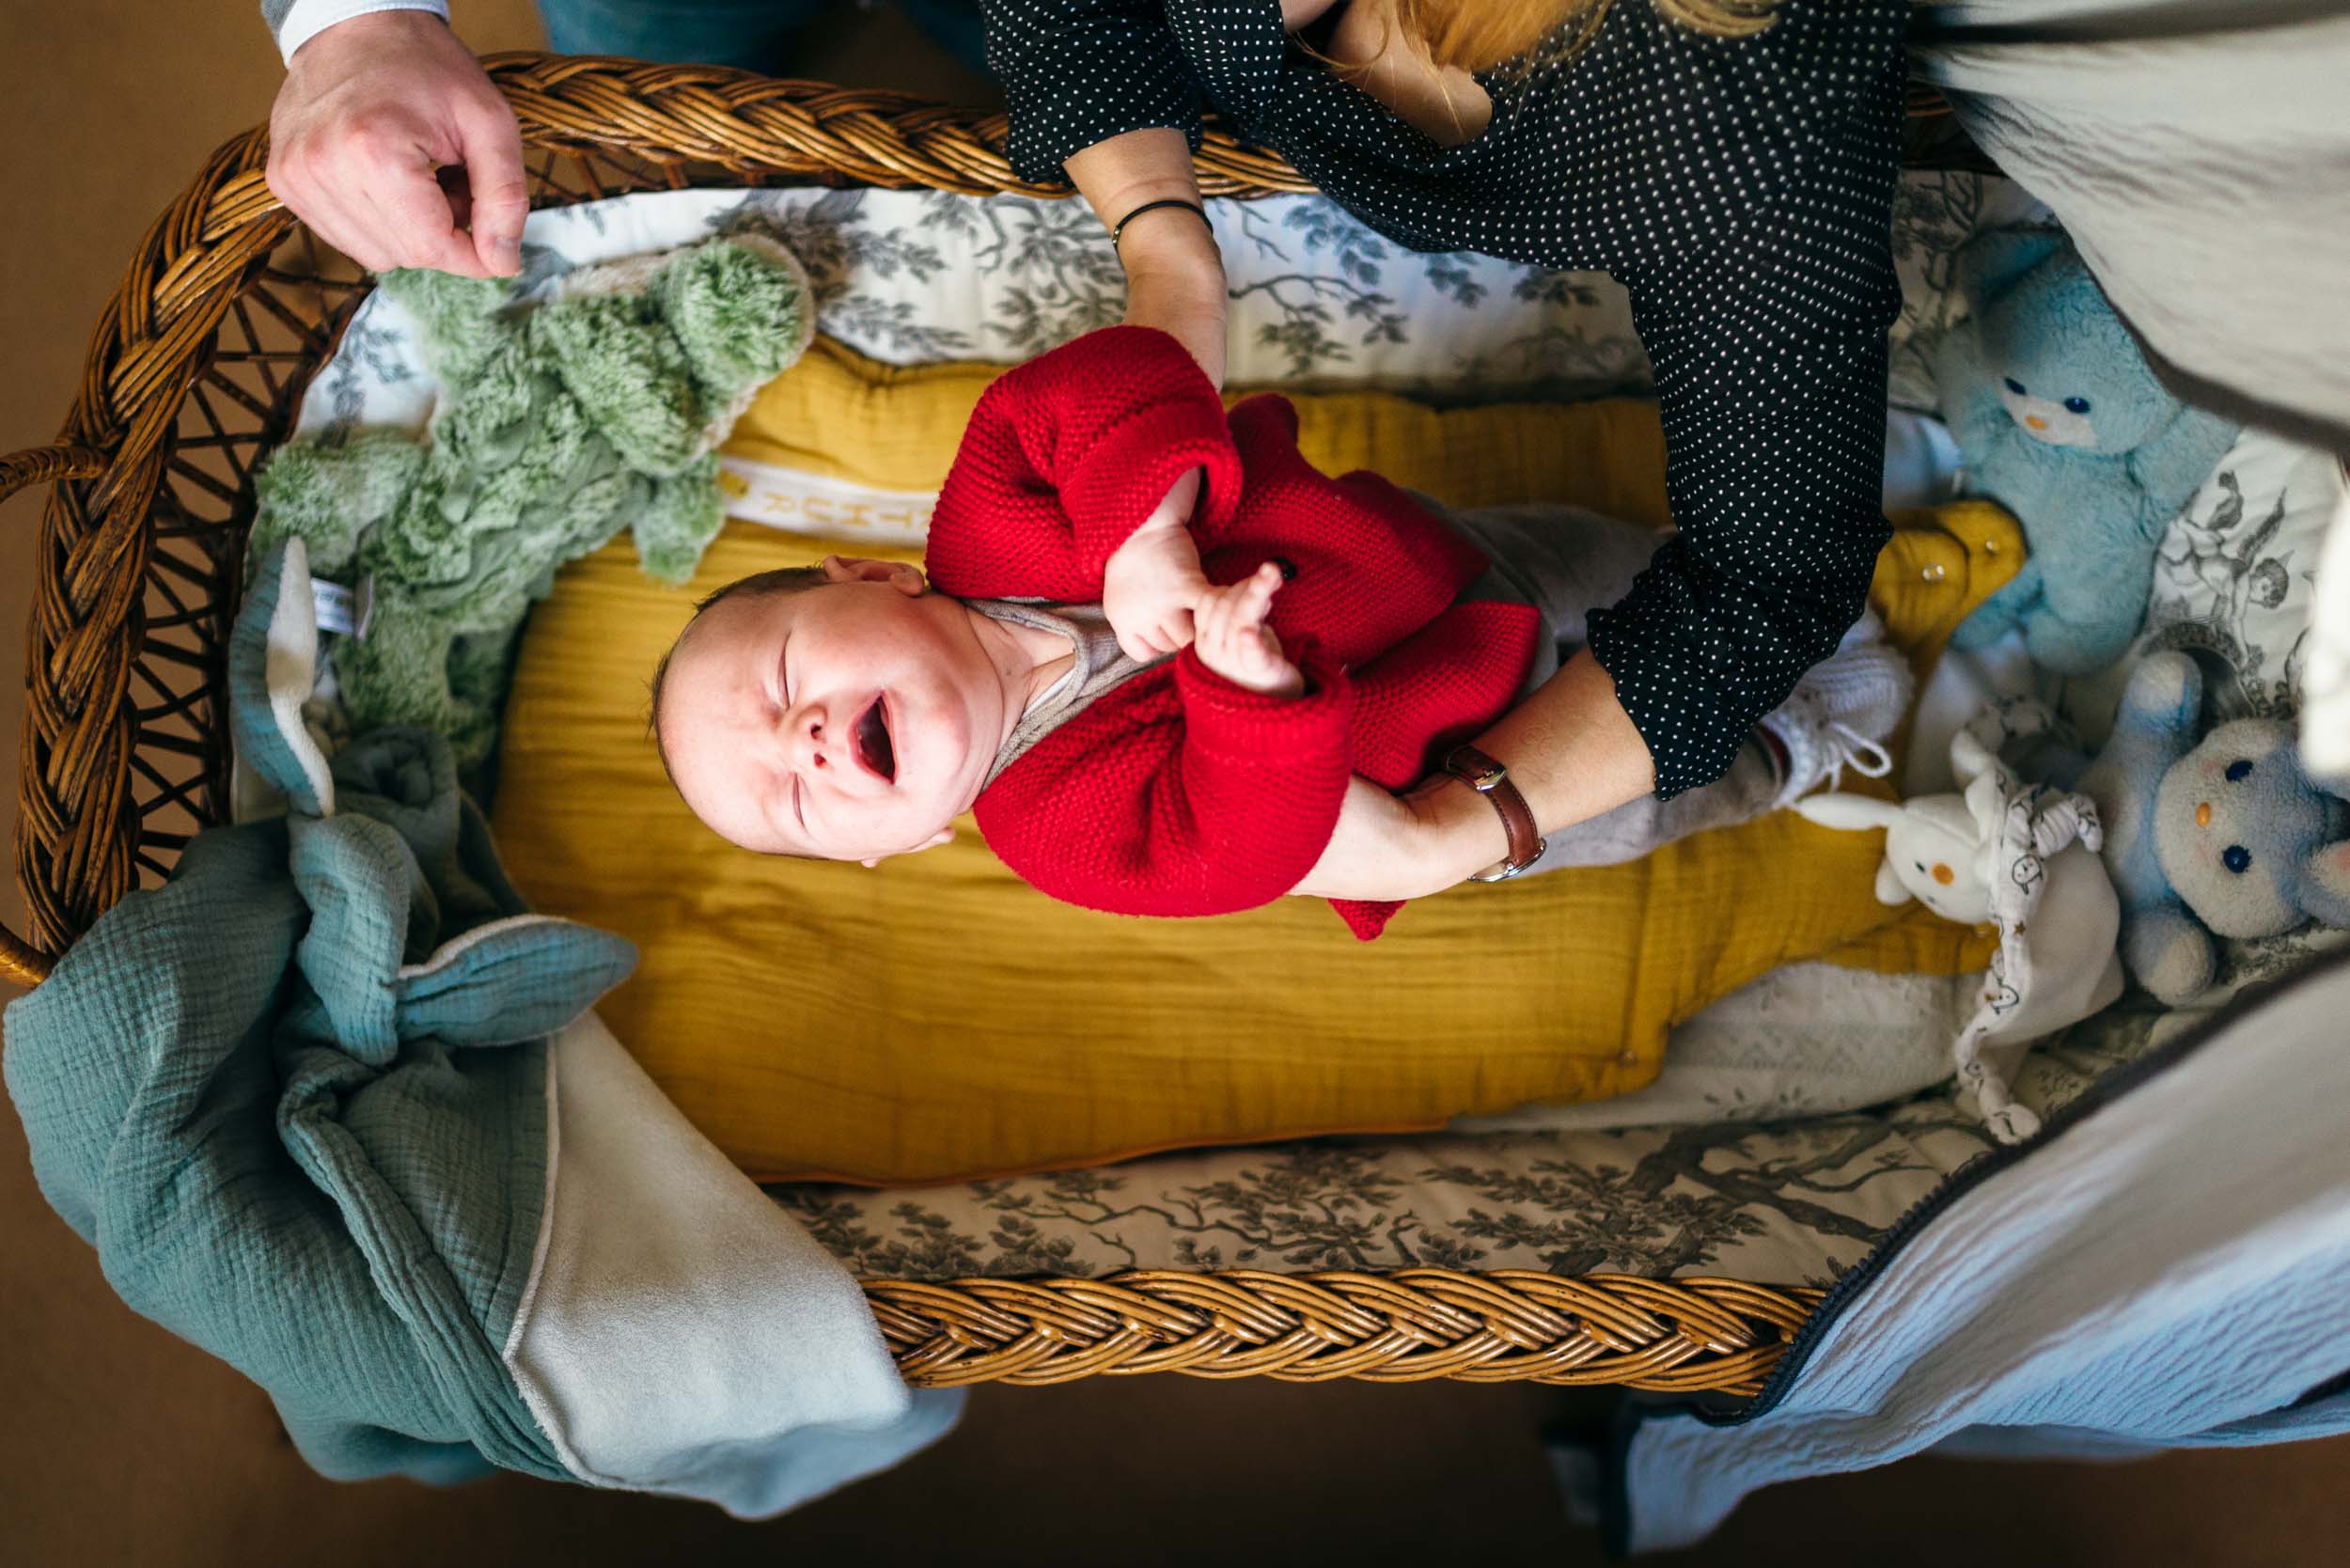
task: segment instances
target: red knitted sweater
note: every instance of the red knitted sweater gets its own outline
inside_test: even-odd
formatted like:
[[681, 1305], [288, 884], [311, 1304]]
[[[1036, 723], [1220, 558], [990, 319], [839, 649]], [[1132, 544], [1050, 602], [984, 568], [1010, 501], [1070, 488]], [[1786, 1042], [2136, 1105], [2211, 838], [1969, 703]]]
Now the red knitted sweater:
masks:
[[[1149, 328], [1119, 327], [1095, 332], [1004, 374], [980, 400], [938, 500], [928, 544], [928, 572], [940, 589], [962, 598], [1031, 597], [1064, 603], [1098, 603], [1106, 561], [1186, 470], [1204, 467], [1207, 481], [1192, 526], [1209, 579], [1230, 585], [1274, 558], [1294, 570], [1272, 606], [1270, 624], [1308, 680], [1303, 698], [1265, 698], [1220, 679], [1189, 650], [1104, 695], [1039, 742], [978, 797], [976, 819], [992, 850], [1023, 879], [1061, 901], [1120, 914], [1198, 917], [1256, 907], [1286, 893], [1312, 868], [1331, 837], [1350, 774], [1398, 790], [1425, 776], [1448, 747], [1479, 732], [1512, 704], [1531, 665], [1540, 617], [1528, 604], [1453, 601], [1487, 565], [1480, 554], [1396, 487], [1368, 471], [1329, 478], [1300, 456], [1293, 408], [1278, 395], [1253, 396], [1226, 413], [1213, 386], [1175, 338]], [[1399, 904], [1336, 903], [1359, 938], [1374, 937]]]

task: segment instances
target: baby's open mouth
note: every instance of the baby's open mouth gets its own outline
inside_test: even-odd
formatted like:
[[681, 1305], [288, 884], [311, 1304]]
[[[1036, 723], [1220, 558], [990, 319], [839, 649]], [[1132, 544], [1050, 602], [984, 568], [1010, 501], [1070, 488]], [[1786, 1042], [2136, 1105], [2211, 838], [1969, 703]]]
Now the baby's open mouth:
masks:
[[853, 731], [854, 747], [859, 760], [872, 772], [885, 780], [894, 782], [895, 769], [894, 748], [882, 698], [878, 696], [856, 722]]

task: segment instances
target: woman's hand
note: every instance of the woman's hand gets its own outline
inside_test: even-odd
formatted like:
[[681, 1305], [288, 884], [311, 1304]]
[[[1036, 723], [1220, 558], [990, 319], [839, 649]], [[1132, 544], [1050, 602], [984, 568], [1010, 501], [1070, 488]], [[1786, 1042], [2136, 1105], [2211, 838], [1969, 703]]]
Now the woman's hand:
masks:
[[1173, 653], [1193, 642], [1195, 608], [1211, 588], [1188, 525], [1198, 502], [1203, 471], [1194, 468], [1178, 480], [1145, 522], [1108, 557], [1104, 570], [1103, 610], [1123, 653], [1145, 662]]
[[[1505, 762], [1545, 836], [1566, 829], [1653, 790], [1655, 773], [1646, 745], [1615, 697], [1613, 682], [1587, 651], [1574, 655], [1555, 676], [1473, 741], [1479, 748]], [[1330, 844], [1298, 892], [1336, 898], [1383, 900], [1417, 898], [1439, 891], [1503, 861], [1509, 851], [1508, 833], [1494, 804], [1456, 778], [1439, 773], [1398, 798], [1356, 779]]]
[[1352, 780], [1329, 844], [1295, 893], [1315, 897], [1376, 901], [1415, 899], [1439, 892], [1498, 862], [1508, 853], [1507, 834], [1490, 805], [1459, 781], [1441, 776], [1399, 797], [1357, 776]]
[[1278, 639], [1266, 623], [1273, 600], [1284, 582], [1279, 566], [1268, 560], [1249, 577], [1226, 587], [1210, 588], [1198, 599], [1196, 614], [1198, 657], [1211, 671], [1234, 684], [1261, 695], [1292, 698], [1304, 695], [1306, 683], [1302, 670], [1285, 655]]

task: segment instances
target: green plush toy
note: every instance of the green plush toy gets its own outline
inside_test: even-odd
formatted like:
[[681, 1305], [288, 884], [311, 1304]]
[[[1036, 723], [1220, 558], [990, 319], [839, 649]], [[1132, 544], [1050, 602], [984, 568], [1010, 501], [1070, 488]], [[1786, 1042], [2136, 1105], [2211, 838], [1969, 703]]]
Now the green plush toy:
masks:
[[374, 431], [337, 446], [295, 442], [277, 450], [258, 477], [257, 552], [294, 536], [306, 541], [313, 575], [373, 590], [366, 635], [333, 638], [330, 660], [343, 718], [354, 733], [390, 723], [420, 724], [448, 738], [462, 767], [476, 775], [491, 755], [517, 633], [559, 567], [630, 529], [645, 572], [664, 582], [685, 582], [724, 521], [714, 449], [757, 390], [803, 353], [814, 324], [807, 278], [786, 250], [759, 237], [738, 236], [570, 274], [548, 304], [516, 305], [508, 284], [411, 270], [385, 274], [381, 285], [421, 322], [426, 360], [442, 390], [428, 439]]

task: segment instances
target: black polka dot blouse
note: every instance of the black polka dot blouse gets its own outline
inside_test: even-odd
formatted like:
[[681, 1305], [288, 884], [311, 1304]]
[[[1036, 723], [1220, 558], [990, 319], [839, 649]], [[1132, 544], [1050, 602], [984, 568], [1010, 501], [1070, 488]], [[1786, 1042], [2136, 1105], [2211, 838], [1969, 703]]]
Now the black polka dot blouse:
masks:
[[1664, 796], [1719, 778], [1744, 738], [1856, 619], [1888, 527], [1880, 511], [1888, 330], [1901, 304], [1888, 239], [1905, 97], [1904, 0], [1783, 0], [1776, 26], [1747, 40], [1712, 40], [1668, 24], [1643, 0], [1620, 0], [1585, 54], [1524, 78], [1480, 77], [1496, 104], [1489, 129], [1464, 147], [1443, 149], [1288, 39], [1275, 0], [984, 0], [990, 61], [1008, 91], [1012, 167], [1030, 180], [1059, 180], [1066, 157], [1110, 135], [1152, 126], [1185, 129], [1197, 147], [1202, 105], [1213, 104], [1378, 232], [1418, 251], [1471, 250], [1546, 267], [1604, 270], [1626, 287], [1653, 366], [1668, 447], [1668, 495], [1678, 528], [1623, 602], [1591, 619], [1591, 646], [1653, 753]]

